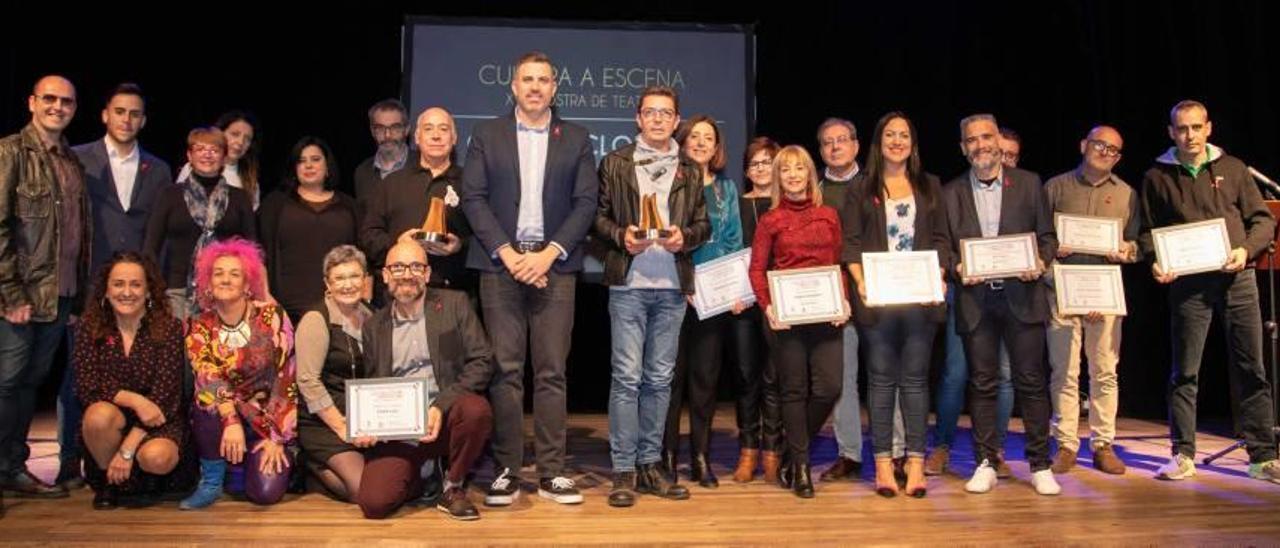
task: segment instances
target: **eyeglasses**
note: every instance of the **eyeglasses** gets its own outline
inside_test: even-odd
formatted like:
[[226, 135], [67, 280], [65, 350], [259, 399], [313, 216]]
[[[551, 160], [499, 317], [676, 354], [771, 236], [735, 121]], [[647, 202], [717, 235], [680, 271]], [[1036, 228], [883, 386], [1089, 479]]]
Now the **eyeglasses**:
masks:
[[749, 170], [767, 168], [772, 166], [772, 160], [760, 160], [751, 162], [747, 165]]
[[1004, 160], [1013, 161], [1017, 161], [1021, 155], [1017, 152], [1005, 151], [1001, 151], [1001, 155]]
[[371, 131], [376, 135], [384, 135], [394, 133], [400, 133], [405, 131], [407, 125], [397, 123], [399, 124], [385, 125], [375, 124], [370, 126]]
[[411, 264], [399, 263], [386, 264], [385, 268], [389, 273], [395, 276], [401, 276], [407, 273], [411, 273], [414, 275], [424, 275], [427, 271], [428, 265], [423, 263], [416, 262]]
[[849, 143], [854, 140], [851, 136], [842, 135], [831, 139], [823, 139], [820, 143], [822, 147], [832, 147], [837, 145]]
[[1109, 156], [1120, 157], [1122, 150], [1118, 147], [1106, 143], [1106, 142], [1099, 140], [1089, 140], [1088, 143], [1091, 148], [1103, 156]]
[[209, 145], [195, 145], [190, 148], [191, 152], [196, 155], [215, 154], [221, 154], [225, 151], [220, 147]]
[[76, 99], [72, 97], [59, 96], [51, 94], [45, 94], [37, 96], [37, 98], [43, 105], [52, 106], [60, 102], [64, 107], [71, 108], [75, 107], [76, 103]]
[[667, 109], [647, 108], [640, 111], [641, 117], [645, 119], [656, 119], [660, 121], [665, 121], [672, 120], [676, 114], [675, 110]]

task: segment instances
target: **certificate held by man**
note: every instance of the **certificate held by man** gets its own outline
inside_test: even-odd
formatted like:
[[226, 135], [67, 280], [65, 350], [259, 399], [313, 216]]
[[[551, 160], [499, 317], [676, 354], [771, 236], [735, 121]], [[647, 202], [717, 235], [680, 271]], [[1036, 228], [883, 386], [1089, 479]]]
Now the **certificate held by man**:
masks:
[[1052, 266], [1058, 312], [1062, 315], [1088, 315], [1094, 313], [1106, 315], [1125, 316], [1127, 312], [1122, 275], [1120, 265], [1076, 265], [1056, 263]]
[[1164, 274], [1185, 275], [1220, 270], [1229, 262], [1231, 251], [1228, 233], [1224, 219], [1218, 218], [1210, 220], [1152, 229], [1151, 233], [1157, 257], [1157, 262]]
[[751, 286], [748, 274], [751, 257], [751, 249], [747, 248], [695, 266], [693, 303], [699, 319], [702, 320], [732, 310], [736, 304], [747, 305], [755, 303], [755, 296]]
[[846, 320], [850, 312], [845, 308], [844, 288], [839, 265], [818, 267], [768, 271], [767, 275], [775, 323], [789, 326]]
[[1025, 233], [985, 238], [969, 238], [960, 240], [962, 276], [966, 278], [991, 279], [1017, 276], [1039, 269], [1035, 233]]
[[422, 378], [380, 378], [376, 379], [348, 379], [345, 386], [347, 405], [348, 437], [353, 440], [358, 437], [371, 436], [383, 441], [419, 439], [427, 435], [427, 389], [426, 380]]
[[866, 285], [866, 305], [873, 307], [906, 304], [918, 304], [939, 303], [946, 300], [940, 274], [940, 265], [936, 250], [900, 252], [867, 252], [862, 254], [863, 279]]
[[1123, 227], [1119, 218], [1093, 216], [1058, 213], [1055, 216], [1055, 227], [1060, 246], [1076, 253], [1106, 256], [1120, 251]]

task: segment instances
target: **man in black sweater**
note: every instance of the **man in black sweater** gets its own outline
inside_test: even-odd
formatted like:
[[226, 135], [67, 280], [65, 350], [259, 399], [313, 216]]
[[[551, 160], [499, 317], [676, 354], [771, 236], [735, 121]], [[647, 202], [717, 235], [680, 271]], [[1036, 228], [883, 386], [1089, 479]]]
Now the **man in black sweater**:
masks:
[[1194, 476], [1196, 405], [1198, 378], [1206, 336], [1214, 314], [1223, 314], [1229, 343], [1228, 367], [1232, 392], [1238, 395], [1239, 418], [1250, 459], [1250, 477], [1280, 483], [1280, 464], [1273, 430], [1273, 402], [1262, 362], [1262, 323], [1254, 269], [1247, 262], [1262, 253], [1275, 235], [1276, 224], [1243, 162], [1207, 142], [1213, 129], [1205, 105], [1187, 99], [1172, 107], [1168, 132], [1175, 144], [1145, 173], [1142, 188], [1144, 228], [1140, 241], [1148, 257], [1155, 252], [1150, 229], [1220, 218], [1225, 221], [1231, 250], [1227, 261], [1220, 271], [1181, 276], [1164, 271], [1158, 257], [1151, 267], [1156, 281], [1169, 285], [1173, 355], [1169, 397], [1173, 458], [1156, 472], [1159, 479], [1183, 480]]

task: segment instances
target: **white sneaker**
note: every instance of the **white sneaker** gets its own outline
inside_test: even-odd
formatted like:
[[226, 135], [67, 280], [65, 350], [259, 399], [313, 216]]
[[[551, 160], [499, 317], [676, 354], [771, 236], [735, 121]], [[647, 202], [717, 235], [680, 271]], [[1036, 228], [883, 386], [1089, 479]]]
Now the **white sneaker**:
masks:
[[1049, 496], [1061, 494], [1061, 488], [1050, 469], [1044, 469], [1032, 473], [1031, 482], [1037, 494]]
[[1156, 477], [1157, 479], [1174, 481], [1187, 479], [1196, 476], [1196, 469], [1194, 460], [1181, 454], [1177, 454], [1170, 459], [1170, 461], [1157, 470]]
[[996, 485], [998, 481], [997, 473], [995, 469], [988, 460], [984, 459], [977, 468], [971, 478], [965, 485], [965, 490], [970, 493], [980, 494], [990, 492]]
[[1280, 460], [1273, 460], [1262, 463], [1251, 463], [1249, 467], [1249, 476], [1256, 479], [1273, 482], [1274, 483], [1280, 483]]

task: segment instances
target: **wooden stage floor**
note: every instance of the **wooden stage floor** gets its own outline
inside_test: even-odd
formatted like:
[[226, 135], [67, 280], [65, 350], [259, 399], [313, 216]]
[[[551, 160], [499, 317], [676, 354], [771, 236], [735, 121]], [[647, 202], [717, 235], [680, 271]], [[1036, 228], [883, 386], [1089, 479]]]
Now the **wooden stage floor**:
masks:
[[[777, 487], [760, 482], [736, 485], [729, 476], [738, 452], [731, 408], [723, 406], [717, 416], [713, 456], [722, 487], [713, 491], [692, 485], [692, 500], [677, 502], [642, 497], [632, 509], [612, 509], [604, 502], [608, 487], [607, 416], [571, 415], [570, 466], [587, 496], [584, 505], [565, 507], [537, 497], [531, 484], [514, 508], [484, 509], [480, 522], [452, 522], [433, 508], [405, 509], [387, 521], [364, 521], [357, 508], [314, 494], [290, 496], [273, 508], [224, 499], [207, 511], [179, 512], [174, 502], [143, 510], [92, 511], [90, 490], [79, 490], [68, 500], [6, 500], [7, 516], [0, 520], [0, 544], [151, 544], [286, 545], [429, 544], [472, 545], [591, 544], [772, 545], [781, 544], [876, 545], [1280, 545], [1280, 486], [1247, 478], [1244, 451], [1235, 452], [1186, 482], [1164, 482], [1153, 479], [1153, 471], [1168, 458], [1167, 430], [1162, 423], [1122, 418], [1117, 446], [1131, 469], [1122, 477], [1107, 476], [1092, 469], [1087, 453], [1075, 471], [1059, 478], [1064, 492], [1058, 497], [1038, 497], [1028, 484], [1029, 472], [1021, 454], [1021, 435], [1011, 433], [1009, 451], [1015, 476], [986, 495], [966, 495], [962, 484], [972, 469], [968, 431], [963, 431], [957, 453], [958, 468], [944, 477], [931, 479], [927, 499], [883, 499], [872, 493], [871, 466], [865, 467], [862, 481], [819, 485], [816, 499], [802, 500]], [[32, 470], [49, 479], [56, 473], [56, 442], [34, 442]], [[816, 469], [822, 469], [835, 457], [828, 430], [815, 451]], [[54, 437], [53, 416], [40, 416], [32, 438], [45, 441]], [[1201, 457], [1226, 446], [1231, 440], [1201, 433]], [[489, 478], [488, 463], [481, 465], [477, 485]], [[471, 497], [479, 503], [483, 492], [473, 487]], [[1021, 432], [1016, 418], [1010, 429]]]

